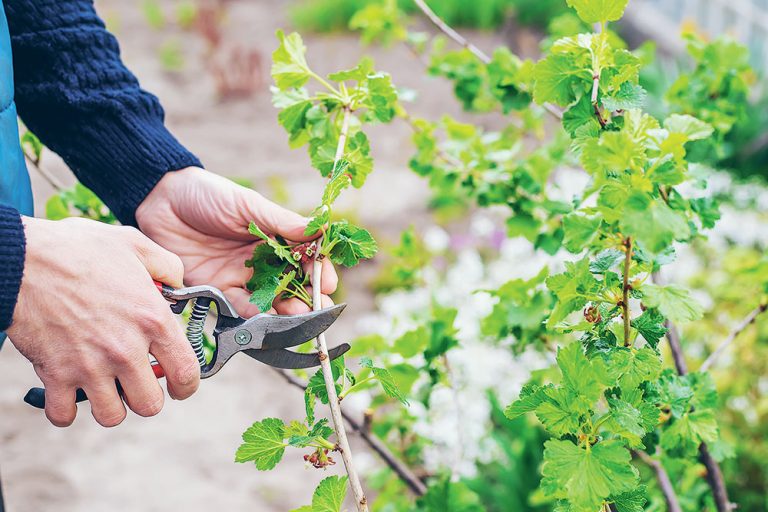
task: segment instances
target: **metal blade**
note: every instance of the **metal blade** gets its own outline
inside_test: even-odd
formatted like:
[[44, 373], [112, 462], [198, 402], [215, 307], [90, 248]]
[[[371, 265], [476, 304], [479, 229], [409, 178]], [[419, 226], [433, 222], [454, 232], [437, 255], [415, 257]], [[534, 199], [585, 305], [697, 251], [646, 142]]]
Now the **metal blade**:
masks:
[[331, 326], [345, 308], [347, 304], [340, 304], [330, 308], [298, 315], [288, 316], [272, 315], [264, 317], [261, 321], [264, 329], [264, 336], [261, 350], [281, 349], [299, 345], [316, 337]]
[[[267, 350], [255, 349], [247, 349], [242, 351], [254, 359], [266, 364], [277, 368], [288, 369], [298, 369], [315, 367], [321, 365], [317, 352], [308, 354], [298, 353], [282, 349]], [[331, 360], [336, 359], [351, 349], [349, 344], [345, 343], [329, 350], [329, 355]]]

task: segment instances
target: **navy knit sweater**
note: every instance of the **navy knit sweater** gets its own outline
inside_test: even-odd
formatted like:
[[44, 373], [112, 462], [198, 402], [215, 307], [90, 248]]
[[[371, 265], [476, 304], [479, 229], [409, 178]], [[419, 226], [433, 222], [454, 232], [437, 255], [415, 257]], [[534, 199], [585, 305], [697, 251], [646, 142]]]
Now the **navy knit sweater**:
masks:
[[[135, 225], [135, 210], [165, 173], [191, 166], [200, 166], [198, 159], [178, 143], [164, 126], [164, 113], [156, 97], [140, 89], [138, 82], [121, 62], [117, 40], [106, 31], [90, 0], [3, 0], [12, 40], [17, 107], [22, 121], [49, 147], [63, 158], [81, 182], [102, 198], [122, 223]], [[0, 331], [5, 330], [10, 324], [21, 282], [24, 264], [25, 240], [19, 213], [9, 207], [0, 205]]]

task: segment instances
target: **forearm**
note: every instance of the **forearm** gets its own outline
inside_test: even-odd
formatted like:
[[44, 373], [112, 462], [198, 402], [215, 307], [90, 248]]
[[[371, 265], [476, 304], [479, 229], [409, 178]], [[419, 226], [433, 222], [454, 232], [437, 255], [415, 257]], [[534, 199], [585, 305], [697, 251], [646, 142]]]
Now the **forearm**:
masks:
[[51, 149], [61, 155], [80, 180], [102, 198], [123, 223], [135, 224], [134, 211], [165, 173], [190, 166], [200, 166], [198, 159], [177, 142], [164, 126], [164, 113], [156, 97], [141, 89], [137, 80], [122, 63], [117, 42], [98, 17], [90, 0], [5, 0], [12, 41], [18, 111], [25, 123]]
[[12, 208], [0, 204], [0, 331], [4, 331], [9, 327], [17, 300], [23, 274], [25, 254], [25, 236], [20, 214]]

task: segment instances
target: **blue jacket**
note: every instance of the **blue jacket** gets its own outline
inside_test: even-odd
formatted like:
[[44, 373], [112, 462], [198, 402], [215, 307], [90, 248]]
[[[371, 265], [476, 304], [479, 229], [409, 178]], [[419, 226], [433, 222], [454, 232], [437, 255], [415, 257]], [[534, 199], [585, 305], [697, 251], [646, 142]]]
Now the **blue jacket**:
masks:
[[5, 11], [0, 22], [0, 172], [0, 331], [9, 328], [24, 273], [25, 247], [22, 215], [32, 215], [29, 180], [19, 148], [15, 108], [27, 127], [36, 134], [47, 147], [60, 155], [81, 182], [100, 196], [122, 223], [135, 225], [135, 210], [166, 172], [201, 165], [199, 160], [179, 143], [164, 126], [164, 112], [156, 97], [141, 89], [137, 80], [122, 63], [118, 44], [94, 11], [93, 0], [1, 0]]

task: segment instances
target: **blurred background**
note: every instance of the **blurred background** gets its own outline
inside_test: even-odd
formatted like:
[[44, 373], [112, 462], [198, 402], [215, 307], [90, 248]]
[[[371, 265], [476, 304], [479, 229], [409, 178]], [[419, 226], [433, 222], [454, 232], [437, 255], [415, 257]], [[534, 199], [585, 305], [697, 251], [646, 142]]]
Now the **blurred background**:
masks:
[[[367, 53], [413, 101], [407, 106], [412, 115], [436, 120], [445, 114], [467, 120], [449, 82], [427, 74], [419, 60], [405, 45], [365, 46], [347, 24], [368, 0], [95, 0], [99, 12], [121, 44], [124, 60], [146, 89], [160, 97], [171, 129], [211, 170], [249, 185], [276, 201], [306, 214], [315, 204], [324, 181], [311, 169], [304, 150], [291, 151], [270, 100], [270, 58], [277, 28], [302, 32], [313, 68], [322, 73], [350, 67]], [[303, 397], [267, 368], [237, 359], [186, 403], [168, 402], [160, 418], [148, 420], [132, 416], [112, 431], [99, 428], [82, 406], [75, 426], [62, 430], [49, 426], [43, 415], [20, 401], [28, 388], [39, 383], [30, 366], [8, 343], [0, 356], [0, 468], [9, 512], [250, 510], [284, 512], [308, 503], [315, 484], [327, 474], [307, 469], [300, 457], [287, 457], [275, 471], [259, 472], [251, 465], [232, 462], [244, 428], [264, 417], [302, 418]], [[447, 304], [478, 289], [538, 269], [547, 258], [512, 240], [497, 241], [505, 223], [492, 213], [439, 208], [425, 180], [409, 169], [412, 132], [404, 122], [370, 129], [376, 169], [363, 189], [345, 195], [340, 202], [345, 214], [372, 230], [385, 248], [383, 256], [348, 274], [336, 299], [350, 304], [340, 324], [329, 332], [331, 343], [403, 331], [409, 326], [394, 319], [428, 307], [435, 295]], [[549, 510], [527, 498], [536, 487], [542, 433], [529, 423], [500, 421], [499, 404], [507, 404], [534, 370], [547, 363], [541, 354], [512, 356], [506, 348], [480, 343], [472, 320], [488, 312], [489, 302], [475, 297], [463, 305], [456, 336], [473, 358], [456, 356], [452, 386], [433, 396], [434, 410], [412, 409], [412, 428], [422, 441], [424, 473], [447, 465], [482, 499], [485, 509], [501, 511]], [[721, 304], [692, 329], [690, 350], [715, 343], [751, 307], [742, 298], [755, 293], [756, 280], [732, 278], [739, 266], [758, 260], [768, 244], [768, 166], [768, 109], [761, 79], [752, 89], [752, 107], [728, 137], [728, 152], [719, 157], [725, 171], [716, 177], [715, 188], [731, 198], [708, 246], [676, 263], [675, 277], [696, 288], [705, 305]], [[658, 49], [643, 70], [643, 86], [650, 92], [649, 109], [664, 111], [662, 93], [688, 65], [680, 32], [687, 29], [711, 37], [727, 34], [749, 46], [757, 74], [768, 69], [768, 0], [633, 0], [619, 31], [634, 48], [651, 39]], [[765, 346], [768, 324], [763, 318], [740, 341], [741, 348], [715, 373], [723, 404], [724, 469], [743, 510], [768, 510], [764, 492], [768, 485], [768, 351]], [[486, 51], [505, 45], [522, 57], [536, 58], [541, 40], [570, 22], [565, 0], [430, 0], [435, 11]], [[443, 262], [407, 292], [394, 292], [387, 286], [388, 255], [410, 225], [430, 254]], [[40, 162], [56, 183], [71, 187], [75, 180], [57, 156], [45, 151]], [[55, 190], [48, 178], [32, 173], [38, 211], [41, 215]], [[382, 464], [354, 438], [362, 473], [375, 476]], [[471, 116], [472, 121], [491, 130], [504, 126], [504, 117], [491, 113]], [[368, 403], [353, 396], [344, 406], [360, 417]], [[460, 439], [469, 448], [462, 454], [446, 448]], [[433, 28], [416, 16], [413, 23], [426, 32]], [[696, 495], [697, 480], [691, 476], [686, 492]], [[416, 14], [409, 0], [399, 2], [406, 12]], [[457, 419], [458, 405], [472, 421]]]

